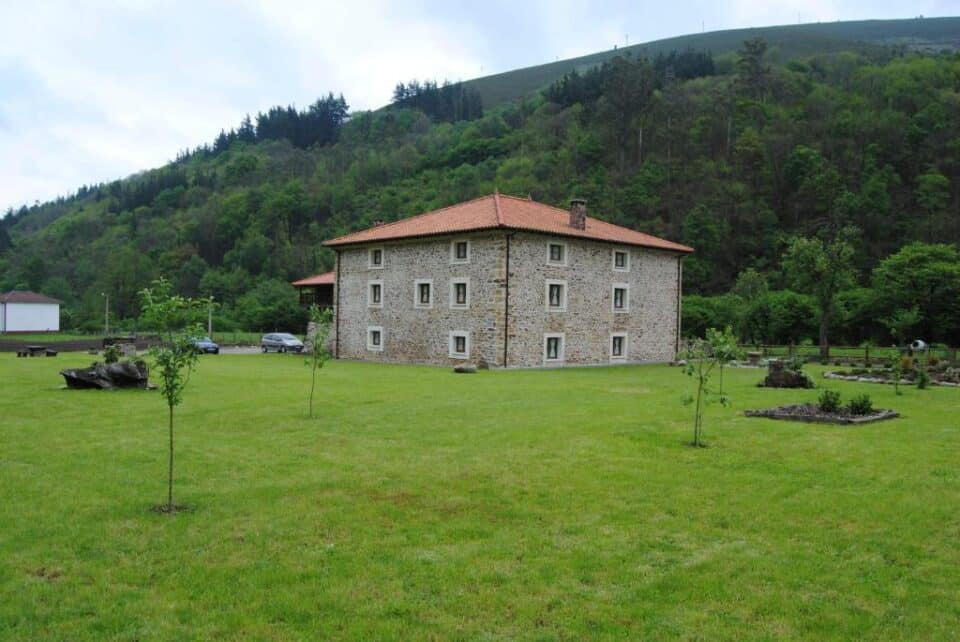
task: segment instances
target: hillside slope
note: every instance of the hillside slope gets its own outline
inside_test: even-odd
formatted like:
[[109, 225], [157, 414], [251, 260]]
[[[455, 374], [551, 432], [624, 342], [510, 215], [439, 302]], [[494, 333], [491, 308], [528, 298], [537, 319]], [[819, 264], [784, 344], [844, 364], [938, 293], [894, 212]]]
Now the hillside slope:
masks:
[[960, 17], [950, 17], [801, 24], [717, 31], [673, 37], [510, 71], [470, 80], [466, 84], [480, 93], [485, 107], [489, 108], [507, 101], [516, 100], [545, 87], [565, 74], [575, 70], [581, 72], [626, 53], [651, 57], [674, 50], [681, 51], [687, 48], [710, 51], [715, 56], [736, 51], [744, 40], [762, 36], [770, 45], [770, 61], [783, 63], [790, 59], [832, 52], [882, 46], [901, 45], [914, 50], [960, 50]]
[[[792, 284], [780, 265], [785, 236], [829, 235], [850, 224], [858, 229], [855, 258], [858, 287], [845, 294], [849, 303], [837, 330], [849, 341], [891, 341], [882, 320], [924, 304], [925, 338], [960, 337], [960, 313], [944, 312], [941, 323], [932, 315], [933, 304], [954, 305], [959, 299], [943, 289], [921, 301], [884, 301], [873, 296], [874, 269], [911, 241], [960, 243], [960, 55], [943, 53], [924, 55], [879, 46], [817, 55], [777, 65], [761, 48], [737, 64], [709, 65], [682, 81], [667, 83], [643, 60], [618, 58], [595, 72], [518, 103], [506, 102], [469, 121], [434, 122], [419, 110], [391, 108], [339, 118], [339, 99], [326, 98], [334, 113], [327, 139], [289, 137], [284, 131], [304, 132], [304, 117], [282, 110], [169, 165], [109, 184], [84, 188], [73, 197], [27, 208], [0, 220], [0, 291], [24, 287], [64, 300], [64, 327], [96, 329], [103, 320], [103, 293], [109, 292], [112, 315], [133, 328], [138, 309], [137, 291], [161, 275], [171, 279], [182, 294], [217, 298], [221, 325], [252, 329], [294, 329], [305, 320], [289, 281], [330, 268], [334, 257], [320, 242], [370, 225], [376, 219], [391, 221], [499, 190], [563, 207], [572, 196], [587, 198], [590, 215], [698, 248], [685, 266], [685, 290], [690, 294], [714, 295], [728, 292], [748, 269], [773, 291]], [[753, 326], [751, 337], [773, 342], [802, 340], [816, 314], [808, 299], [792, 293], [762, 301], [769, 322]]]

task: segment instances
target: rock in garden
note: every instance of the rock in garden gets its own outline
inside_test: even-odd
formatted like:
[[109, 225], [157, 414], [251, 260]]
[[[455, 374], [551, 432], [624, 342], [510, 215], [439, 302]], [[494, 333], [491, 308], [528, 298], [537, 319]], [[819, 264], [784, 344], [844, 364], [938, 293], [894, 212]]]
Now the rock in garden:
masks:
[[148, 388], [148, 369], [145, 362], [140, 360], [133, 362], [124, 360], [116, 363], [106, 364], [98, 362], [85, 369], [67, 369], [60, 371], [69, 389], [83, 389]]

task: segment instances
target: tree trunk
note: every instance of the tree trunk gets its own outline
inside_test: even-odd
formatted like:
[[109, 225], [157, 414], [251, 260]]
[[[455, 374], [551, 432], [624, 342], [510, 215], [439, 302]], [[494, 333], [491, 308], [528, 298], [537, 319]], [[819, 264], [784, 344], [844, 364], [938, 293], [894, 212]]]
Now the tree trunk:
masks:
[[[312, 374], [310, 394], [309, 401], [309, 417], [312, 418], [313, 414], [313, 403], [315, 387], [316, 372], [317, 371], [315, 364], [312, 369]], [[314, 340], [316, 341], [316, 336]]]
[[828, 308], [826, 306], [822, 313], [819, 328], [819, 337], [820, 357], [821, 363], [826, 363], [829, 359], [829, 353], [828, 332], [831, 320], [831, 314]]
[[168, 417], [169, 421], [168, 425], [169, 433], [169, 449], [168, 472], [168, 514], [173, 514], [173, 476], [174, 454], [174, 409], [172, 405], [168, 405]]
[[638, 137], [638, 165], [642, 165], [643, 161], [643, 124], [641, 123], [639, 128]]

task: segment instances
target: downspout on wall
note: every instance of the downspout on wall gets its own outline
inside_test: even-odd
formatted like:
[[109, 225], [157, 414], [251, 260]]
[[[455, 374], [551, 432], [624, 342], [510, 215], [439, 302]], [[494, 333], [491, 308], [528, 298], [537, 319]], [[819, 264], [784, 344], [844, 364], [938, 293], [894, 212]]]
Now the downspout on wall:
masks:
[[679, 357], [681, 337], [682, 309], [682, 267], [684, 255], [679, 255], [677, 265], [677, 310], [676, 327], [675, 350], [675, 359]]
[[334, 295], [335, 334], [334, 358], [339, 360], [340, 332], [340, 284], [341, 250], [335, 250], [336, 256], [336, 283]]
[[504, 324], [503, 366], [503, 368], [507, 368], [508, 362], [509, 338], [509, 326], [510, 284], [510, 244], [513, 233], [504, 235], [506, 243], [505, 248], [505, 301]]

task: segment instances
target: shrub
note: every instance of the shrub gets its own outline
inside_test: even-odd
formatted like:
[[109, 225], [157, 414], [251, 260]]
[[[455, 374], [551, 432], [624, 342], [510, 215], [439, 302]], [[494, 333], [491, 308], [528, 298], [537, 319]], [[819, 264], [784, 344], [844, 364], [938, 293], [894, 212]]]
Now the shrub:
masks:
[[823, 389], [819, 395], [818, 404], [819, 410], [826, 413], [836, 413], [840, 408], [840, 404], [841, 396], [839, 391], [828, 389]]
[[920, 368], [917, 373], [917, 389], [926, 389], [930, 382], [930, 377], [925, 368]]
[[851, 398], [846, 405], [847, 409], [851, 415], [860, 416], [870, 414], [873, 409], [872, 401], [869, 395], [864, 393]]
[[939, 365], [941, 360], [939, 356], [935, 354], [929, 354], [927, 360], [927, 365], [931, 367], [935, 367]]
[[900, 360], [901, 368], [901, 372], [906, 374], [913, 372], [914, 368], [914, 360], [912, 356], [908, 355], [903, 355]]
[[805, 364], [805, 360], [804, 357], [795, 352], [795, 353], [790, 356], [787, 361], [786, 366], [788, 370], [798, 373], [801, 373]]
[[120, 348], [116, 345], [108, 345], [103, 351], [104, 362], [107, 364], [117, 363], [122, 355]]

